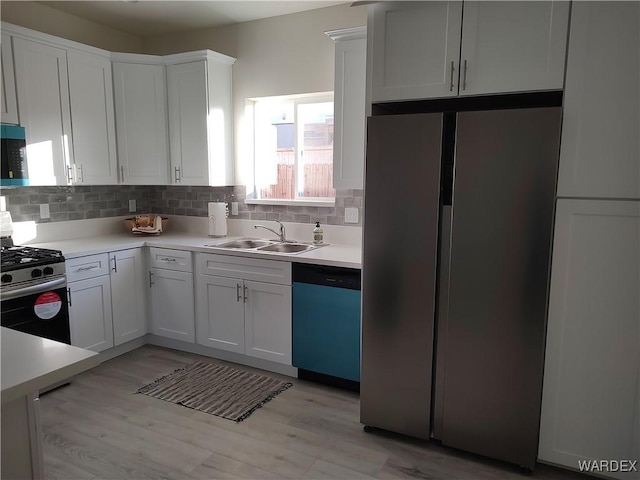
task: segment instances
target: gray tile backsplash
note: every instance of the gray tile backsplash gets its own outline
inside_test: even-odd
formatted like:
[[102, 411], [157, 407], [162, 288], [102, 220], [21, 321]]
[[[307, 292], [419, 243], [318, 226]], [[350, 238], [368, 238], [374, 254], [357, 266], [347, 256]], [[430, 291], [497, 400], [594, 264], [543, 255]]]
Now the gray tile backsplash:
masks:
[[[238, 215], [229, 218], [270, 221], [277, 220], [285, 222], [312, 223], [318, 221], [322, 224], [337, 225], [344, 225], [345, 207], [355, 207], [359, 209], [359, 219], [362, 219], [363, 190], [336, 190], [335, 207], [318, 207], [245, 204], [245, 186], [214, 187], [186, 186], [148, 186], [114, 185], [112, 186], [84, 186], [2, 187], [0, 194], [6, 198], [6, 206], [14, 221], [33, 221], [43, 223], [129, 215], [129, 200], [136, 200], [136, 213], [153, 213], [167, 215], [180, 215], [206, 217], [208, 213], [206, 205], [210, 202], [238, 202], [239, 208]], [[50, 219], [40, 219], [40, 204], [50, 204]]]

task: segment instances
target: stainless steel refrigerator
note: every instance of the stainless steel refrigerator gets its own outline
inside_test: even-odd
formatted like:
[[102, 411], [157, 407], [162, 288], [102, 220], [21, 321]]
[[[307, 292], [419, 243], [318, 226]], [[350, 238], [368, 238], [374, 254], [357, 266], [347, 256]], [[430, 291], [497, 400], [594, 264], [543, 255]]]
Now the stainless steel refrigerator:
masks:
[[368, 119], [363, 250], [361, 413], [362, 424], [421, 438], [435, 437], [447, 445], [534, 469], [536, 459], [542, 380], [547, 298], [561, 115], [560, 106], [536, 108], [514, 108], [373, 116]]

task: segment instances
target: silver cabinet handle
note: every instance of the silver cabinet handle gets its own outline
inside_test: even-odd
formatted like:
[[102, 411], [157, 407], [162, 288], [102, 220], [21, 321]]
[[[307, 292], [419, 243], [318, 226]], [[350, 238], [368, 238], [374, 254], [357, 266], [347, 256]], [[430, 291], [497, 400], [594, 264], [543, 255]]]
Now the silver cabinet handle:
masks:
[[180, 177], [180, 168], [181, 167], [178, 166], [174, 167], [174, 175], [175, 181], [176, 183], [180, 183], [181, 178]]
[[79, 164], [77, 168], [78, 173], [79, 171], [78, 177], [78, 181], [82, 183], [84, 182], [83, 168], [82, 164]]
[[236, 286], [237, 296], [237, 302], [239, 303], [242, 298], [241, 291], [241, 284], [237, 284]]
[[112, 269], [116, 274], [117, 272], [117, 259], [115, 255], [114, 254], [113, 259], [114, 267]]
[[99, 266], [97, 265], [91, 265], [93, 266], [84, 267], [80, 267], [75, 270], [76, 274], [78, 272], [84, 272], [93, 270], [99, 268]]
[[453, 91], [454, 85], [454, 72], [455, 70], [454, 61], [451, 61], [450, 74], [450, 91]]
[[168, 262], [172, 262], [175, 263], [176, 261], [176, 259], [175, 258], [171, 258], [165, 257], [166, 258], [161, 258], [160, 261]]
[[71, 307], [72, 306], [71, 293], [70, 288], [67, 288], [68, 301], [68, 305]]
[[151, 287], [154, 283], [152, 280], [153, 274], [154, 276], [153, 272], [149, 271], [149, 285], [150, 289]]
[[68, 167], [67, 165], [67, 175], [68, 183], [73, 183], [73, 167], [69, 165]]
[[123, 183], [125, 182], [124, 171], [124, 166], [121, 165], [120, 168], [120, 172], [121, 182]]
[[466, 90], [467, 82], [467, 59], [465, 59], [464, 62], [463, 72], [463, 76], [462, 89], [465, 90]]
[[245, 284], [244, 289], [244, 303], [246, 303], [248, 299], [248, 294], [247, 296], [248, 288]]

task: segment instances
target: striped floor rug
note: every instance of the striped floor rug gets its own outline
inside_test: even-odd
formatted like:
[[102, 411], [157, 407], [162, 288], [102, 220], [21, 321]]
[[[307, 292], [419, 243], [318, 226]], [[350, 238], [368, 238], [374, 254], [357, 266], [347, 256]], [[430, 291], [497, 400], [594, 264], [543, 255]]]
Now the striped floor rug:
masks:
[[202, 362], [194, 362], [141, 388], [136, 392], [218, 416], [239, 422], [245, 419], [257, 409], [293, 385], [268, 376], [251, 373], [220, 364], [210, 364]]

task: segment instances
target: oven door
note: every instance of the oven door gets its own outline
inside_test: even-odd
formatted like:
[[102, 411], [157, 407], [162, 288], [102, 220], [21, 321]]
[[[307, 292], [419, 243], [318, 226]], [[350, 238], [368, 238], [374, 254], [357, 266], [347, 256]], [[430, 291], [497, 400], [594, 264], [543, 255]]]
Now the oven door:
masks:
[[1, 326], [11, 328], [26, 333], [70, 344], [69, 316], [66, 283], [66, 278], [62, 277], [42, 284], [30, 286], [23, 289], [3, 293], [1, 303]]

